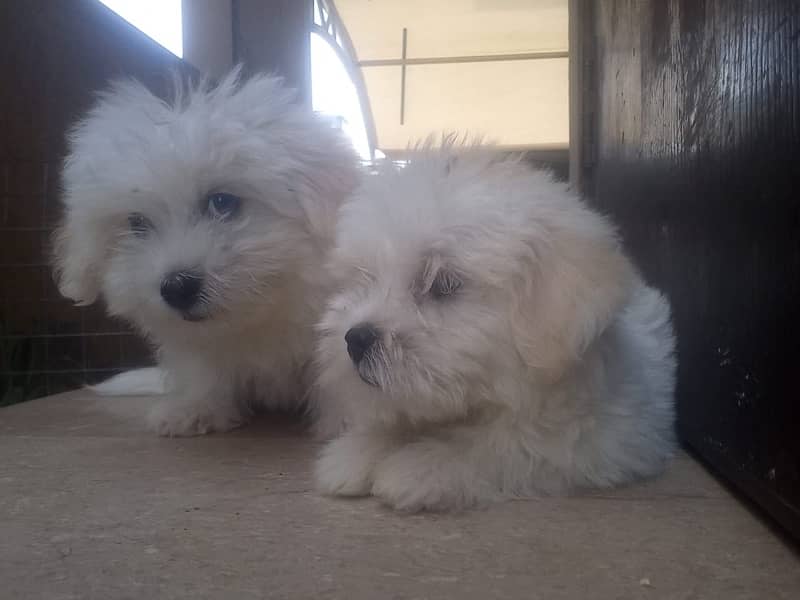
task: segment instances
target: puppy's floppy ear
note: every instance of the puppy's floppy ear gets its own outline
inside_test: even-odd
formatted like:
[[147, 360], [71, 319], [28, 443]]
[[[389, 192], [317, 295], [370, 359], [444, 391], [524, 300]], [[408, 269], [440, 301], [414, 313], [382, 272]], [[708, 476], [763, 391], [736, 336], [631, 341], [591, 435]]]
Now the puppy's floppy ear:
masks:
[[614, 229], [601, 217], [581, 207], [566, 222], [539, 230], [547, 239], [529, 240], [528, 250], [512, 287], [511, 323], [514, 341], [520, 355], [528, 366], [541, 370], [549, 380], [557, 380], [564, 372], [609, 325], [625, 301], [636, 279], [635, 269], [622, 251]]
[[104, 263], [109, 234], [107, 227], [100, 227], [95, 221], [74, 212], [68, 212], [55, 232], [52, 241], [52, 256], [57, 284], [62, 295], [73, 300], [78, 305], [88, 305], [96, 300], [100, 290], [100, 272]]

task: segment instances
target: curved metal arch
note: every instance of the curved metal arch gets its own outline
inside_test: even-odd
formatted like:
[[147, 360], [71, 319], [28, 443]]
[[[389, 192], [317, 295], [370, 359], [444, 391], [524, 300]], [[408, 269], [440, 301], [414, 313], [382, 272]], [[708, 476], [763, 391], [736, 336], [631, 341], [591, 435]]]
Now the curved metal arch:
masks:
[[353, 44], [332, 0], [314, 0], [315, 11], [319, 14], [321, 25], [314, 21], [312, 25], [312, 32], [317, 34], [333, 48], [346, 70], [356, 90], [369, 144], [370, 157], [374, 160], [377, 147], [377, 135], [375, 124], [363, 75], [357, 63], [357, 56]]

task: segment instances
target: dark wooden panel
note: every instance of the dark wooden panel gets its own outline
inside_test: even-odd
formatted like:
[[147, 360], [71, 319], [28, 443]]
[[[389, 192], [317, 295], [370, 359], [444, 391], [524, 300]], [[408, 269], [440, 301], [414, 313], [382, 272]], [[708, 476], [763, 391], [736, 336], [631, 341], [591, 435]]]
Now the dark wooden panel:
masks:
[[50, 232], [58, 216], [58, 175], [65, 150], [65, 133], [70, 124], [91, 105], [93, 94], [114, 77], [135, 76], [158, 92], [164, 92], [174, 68], [189, 74], [192, 70], [164, 48], [95, 0], [29, 0], [0, 3], [0, 147], [0, 352], [0, 405], [51, 392], [109, 375], [111, 365], [107, 362], [98, 367], [107, 350], [100, 342], [99, 333], [117, 332], [116, 367], [151, 362], [148, 353], [123, 324], [105, 318], [101, 305], [79, 310], [58, 295], [52, 282], [46, 256]]
[[71, 0], [67, 2], [54, 2], [50, 0], [27, 0], [23, 2], [0, 2], [0, 69], [3, 74], [2, 110], [0, 114], [0, 157], [26, 158], [33, 160], [60, 154], [63, 149], [64, 127], [86, 108], [91, 101], [91, 94], [113, 77], [127, 75], [134, 76], [157, 88], [162, 87], [169, 69], [183, 65], [181, 61], [150, 38], [95, 0]]
[[786, 527], [800, 537], [800, 406], [796, 377], [800, 355], [800, 132], [800, 3], [792, 0], [602, 0], [595, 4], [597, 107], [597, 163], [593, 172], [595, 202], [621, 222], [627, 245], [635, 255], [648, 280], [668, 290], [679, 339], [679, 429], [682, 436], [700, 455], [773, 514]]

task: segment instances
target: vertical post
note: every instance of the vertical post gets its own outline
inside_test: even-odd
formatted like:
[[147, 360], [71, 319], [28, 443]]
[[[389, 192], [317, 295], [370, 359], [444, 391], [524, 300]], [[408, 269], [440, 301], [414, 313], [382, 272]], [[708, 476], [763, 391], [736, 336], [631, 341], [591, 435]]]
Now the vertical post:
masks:
[[581, 0], [569, 0], [568, 9], [569, 101], [569, 181], [573, 190], [579, 193], [583, 192], [583, 176], [584, 110], [584, 77], [583, 34]]
[[311, 108], [310, 35], [313, 18], [313, 3], [309, 0], [233, 0], [233, 44], [236, 61], [243, 63], [246, 72], [271, 72], [282, 76], [290, 86], [298, 90], [298, 98], [306, 107]]
[[405, 107], [406, 74], [407, 43], [407, 28], [403, 28], [402, 33], [402, 50], [401, 73], [401, 85], [400, 108], [400, 124], [404, 125]]
[[232, 21], [230, 0], [182, 0], [183, 58], [202, 73], [216, 79], [220, 78], [232, 67], [233, 61]]

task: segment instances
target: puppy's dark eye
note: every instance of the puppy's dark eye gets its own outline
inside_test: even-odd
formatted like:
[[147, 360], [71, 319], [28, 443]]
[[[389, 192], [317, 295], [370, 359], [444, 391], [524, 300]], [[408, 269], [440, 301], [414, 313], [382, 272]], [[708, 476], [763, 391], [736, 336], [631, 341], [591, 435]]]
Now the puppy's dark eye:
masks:
[[440, 300], [448, 298], [457, 292], [462, 287], [463, 283], [461, 279], [453, 272], [444, 270], [440, 270], [435, 277], [431, 285], [429, 294], [435, 299]]
[[232, 218], [239, 211], [241, 200], [239, 197], [232, 194], [219, 192], [221, 193], [214, 193], [208, 196], [206, 210], [207, 214], [212, 217], [224, 220]]
[[152, 222], [143, 215], [139, 213], [131, 213], [128, 217], [129, 230], [139, 236], [145, 236], [153, 227]]

